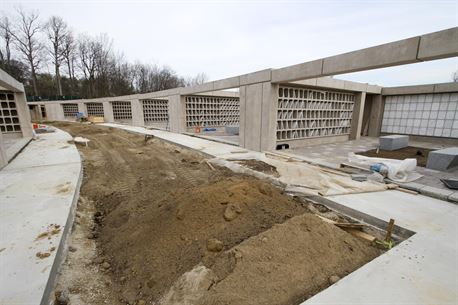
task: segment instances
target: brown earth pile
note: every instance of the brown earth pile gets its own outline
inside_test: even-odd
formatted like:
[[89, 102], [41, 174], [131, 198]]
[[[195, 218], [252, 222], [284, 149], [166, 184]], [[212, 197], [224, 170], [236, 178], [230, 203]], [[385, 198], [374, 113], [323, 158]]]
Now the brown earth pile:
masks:
[[[89, 147], [78, 146], [84, 157], [85, 174], [81, 194], [95, 206], [94, 224], [86, 237], [97, 242], [97, 256], [92, 263], [99, 266], [99, 271], [111, 278], [106, 290], [113, 294], [120, 304], [156, 304], [182, 276], [200, 264], [201, 268], [197, 277], [209, 270], [215, 276], [209, 282], [213, 288], [201, 298], [202, 304], [244, 304], [247, 295], [258, 304], [294, 304], [325, 287], [327, 279], [332, 275], [344, 276], [371, 259], [379, 253], [374, 248], [357, 240], [338, 228], [324, 223], [308, 213], [307, 208], [268, 183], [251, 177], [235, 174], [224, 168], [210, 169], [201, 155], [155, 139], [146, 140], [141, 136], [111, 128], [64, 123], [58, 123], [56, 127], [61, 127], [75, 136], [90, 138]], [[91, 296], [91, 304], [104, 304], [106, 299]], [[256, 283], [266, 285], [272, 292], [256, 289]], [[289, 227], [275, 226], [288, 220]], [[76, 269], [76, 262], [69, 261], [69, 265]], [[75, 291], [87, 291], [91, 289], [75, 289]], [[305, 215], [300, 218], [291, 218], [298, 215]], [[241, 258], [235, 255], [240, 252]]]
[[[180, 304], [219, 305], [233, 304], [242, 305], [271, 304], [281, 305], [298, 304], [332, 284], [334, 277], [342, 278], [381, 253], [373, 247], [368, 247], [366, 243], [331, 224], [325, 223], [313, 214], [306, 213], [295, 217], [282, 224], [275, 225], [269, 230], [248, 239], [217, 257], [211, 264], [206, 264], [207, 272], [198, 277], [185, 276], [185, 280], [181, 279], [172, 288], [162, 301], [161, 305], [176, 305]], [[199, 289], [189, 289], [196, 281], [200, 282]], [[197, 266], [193, 271], [200, 270], [201, 266]]]
[[417, 159], [417, 166], [425, 167], [427, 162], [428, 156], [431, 149], [414, 147], [407, 147], [392, 151], [379, 150], [378, 154], [376, 149], [358, 153], [356, 154], [372, 157], [403, 160], [407, 158], [412, 158]]

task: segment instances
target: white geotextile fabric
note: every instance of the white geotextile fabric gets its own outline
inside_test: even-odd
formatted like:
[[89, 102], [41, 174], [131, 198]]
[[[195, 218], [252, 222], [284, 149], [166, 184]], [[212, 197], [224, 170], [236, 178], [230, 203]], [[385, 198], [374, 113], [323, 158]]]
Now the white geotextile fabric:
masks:
[[[299, 161], [287, 161], [280, 158], [272, 157], [268, 157], [263, 153], [254, 153], [250, 154], [233, 154], [218, 157], [232, 161], [252, 159], [262, 161], [276, 167], [277, 171], [281, 176], [277, 178], [270, 177], [286, 184], [287, 191], [296, 191], [315, 195], [319, 194], [324, 196], [345, 194], [369, 192], [387, 190], [385, 184], [372, 181], [359, 182], [352, 180], [350, 176], [344, 173], [340, 174], [335, 174], [325, 170], [318, 166]], [[227, 162], [214, 162], [230, 168], [241, 173], [247, 170], [242, 167], [243, 169], [233, 163]]]
[[423, 176], [418, 173], [414, 172], [417, 164], [417, 160], [413, 158], [408, 158], [404, 160], [389, 159], [370, 157], [359, 155], [353, 153], [349, 153], [348, 158], [349, 162], [361, 165], [369, 166], [380, 163], [385, 165], [387, 167], [388, 171], [387, 177], [392, 180], [396, 182], [400, 182], [405, 183], [413, 181]]

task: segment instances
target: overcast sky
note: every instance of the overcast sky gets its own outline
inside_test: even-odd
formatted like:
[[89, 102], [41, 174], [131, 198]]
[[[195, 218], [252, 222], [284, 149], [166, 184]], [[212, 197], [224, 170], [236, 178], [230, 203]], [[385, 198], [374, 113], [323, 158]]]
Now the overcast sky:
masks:
[[[123, 52], [127, 59], [170, 66], [181, 75], [194, 75], [200, 72], [206, 73], [211, 81], [267, 68], [277, 68], [414, 36], [458, 26], [458, 0], [436, 1], [300, 1], [90, 1], [19, 1], [1, 0], [0, 11], [7, 12], [19, 6], [27, 10], [38, 10], [43, 20], [52, 15], [58, 15], [64, 18], [76, 32], [92, 34], [106, 33], [113, 38], [115, 48]], [[390, 86], [442, 82], [450, 82], [454, 71], [458, 70], [458, 58], [449, 59], [337, 76], [339, 78]]]

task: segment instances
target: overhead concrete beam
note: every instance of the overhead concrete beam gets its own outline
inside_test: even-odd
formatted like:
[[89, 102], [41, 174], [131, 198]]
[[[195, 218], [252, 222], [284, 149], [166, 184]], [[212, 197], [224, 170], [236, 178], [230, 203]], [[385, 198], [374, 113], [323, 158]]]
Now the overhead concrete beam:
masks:
[[377, 46], [360, 50], [338, 55], [323, 59], [323, 75], [334, 75], [373, 69], [405, 64], [417, 62], [417, 52], [420, 39], [419, 37], [415, 37], [407, 39]]
[[322, 70], [323, 68], [323, 59], [313, 61], [299, 64], [283, 68], [272, 70], [272, 83], [289, 82], [303, 79], [314, 78], [323, 76]]
[[369, 70], [424, 61], [458, 56], [458, 27], [423, 35], [355, 51], [308, 62], [278, 69], [272, 70], [272, 82], [276, 83], [296, 81], [297, 80]]
[[420, 36], [420, 41], [417, 59], [424, 61], [445, 58], [458, 56], [458, 28], [453, 28], [449, 29]]

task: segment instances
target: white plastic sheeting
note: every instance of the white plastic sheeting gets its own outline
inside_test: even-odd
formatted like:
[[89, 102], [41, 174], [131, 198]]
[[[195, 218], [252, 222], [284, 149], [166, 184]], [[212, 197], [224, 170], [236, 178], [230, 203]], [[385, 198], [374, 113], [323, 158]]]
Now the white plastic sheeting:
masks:
[[268, 178], [285, 184], [287, 191], [326, 196], [335, 195], [367, 192], [382, 191], [387, 189], [385, 184], [372, 181], [359, 182], [351, 179], [350, 175], [333, 170], [327, 169], [300, 161], [288, 161], [284, 158], [280, 157], [269, 157], [262, 153], [254, 153], [250, 154], [234, 154], [222, 156], [211, 160], [212, 163], [225, 166], [236, 172], [253, 174], [254, 171], [246, 168], [234, 162], [227, 161], [245, 160], [250, 159], [261, 161], [276, 167], [277, 171], [280, 175], [278, 178], [257, 172], [260, 178]]
[[410, 158], [403, 160], [389, 159], [370, 157], [363, 156], [354, 154], [349, 152], [348, 157], [349, 162], [354, 163], [360, 165], [370, 166], [376, 164], [382, 164], [386, 166], [388, 171], [387, 176], [390, 179], [396, 182], [401, 182], [405, 183], [413, 181], [423, 176], [415, 172], [417, 161], [416, 159]]

